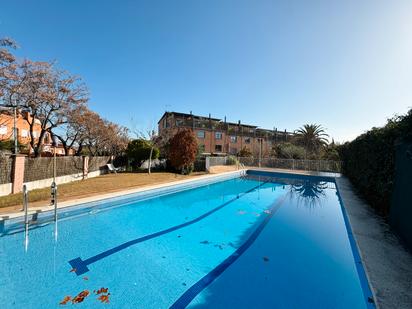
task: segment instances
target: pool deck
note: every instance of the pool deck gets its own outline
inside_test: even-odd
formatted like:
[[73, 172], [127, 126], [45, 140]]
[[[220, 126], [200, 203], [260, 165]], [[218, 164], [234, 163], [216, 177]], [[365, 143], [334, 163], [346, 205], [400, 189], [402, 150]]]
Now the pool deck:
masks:
[[403, 246], [401, 242], [391, 229], [384, 219], [375, 213], [372, 208], [359, 198], [349, 180], [345, 177], [337, 177], [336, 182], [350, 222], [353, 234], [356, 240], [363, 263], [366, 272], [377, 303], [377, 308], [412, 308], [412, 254]]
[[[390, 228], [383, 218], [374, 213], [373, 209], [357, 196], [352, 186], [347, 178], [335, 173], [314, 172], [267, 168], [247, 168], [246, 169], [304, 175], [331, 177], [335, 178], [337, 186], [345, 208], [360, 254], [378, 308], [412, 308], [412, 254], [402, 244]], [[188, 179], [155, 185], [140, 187], [123, 191], [82, 198], [59, 203], [58, 209], [85, 203], [136, 193], [153, 189], [157, 189], [175, 185], [189, 183], [195, 180], [205, 180], [220, 176], [238, 173], [238, 171], [232, 171], [200, 176], [195, 179]], [[53, 209], [49, 204], [30, 209], [30, 213], [49, 211]], [[3, 219], [19, 217], [23, 215], [22, 211], [7, 214]]]

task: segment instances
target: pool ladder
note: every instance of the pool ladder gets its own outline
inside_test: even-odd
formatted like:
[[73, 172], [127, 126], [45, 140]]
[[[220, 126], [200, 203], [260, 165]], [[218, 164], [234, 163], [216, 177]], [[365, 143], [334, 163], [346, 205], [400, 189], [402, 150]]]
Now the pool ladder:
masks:
[[[29, 223], [28, 210], [28, 193], [27, 186], [23, 184], [23, 205], [24, 219], [24, 223], [25, 227], [28, 227]], [[51, 186], [51, 195], [52, 199], [51, 200], [54, 207], [54, 220], [56, 223], [57, 219], [57, 185], [54, 181]]]

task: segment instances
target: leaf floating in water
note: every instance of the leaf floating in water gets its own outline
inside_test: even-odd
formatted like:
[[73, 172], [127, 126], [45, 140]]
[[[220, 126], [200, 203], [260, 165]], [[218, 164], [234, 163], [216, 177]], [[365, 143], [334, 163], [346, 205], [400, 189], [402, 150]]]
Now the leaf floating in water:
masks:
[[77, 272], [77, 269], [76, 268], [72, 268], [69, 272]]
[[271, 214], [271, 211], [269, 210], [264, 210], [264, 213], [269, 214]]
[[266, 256], [264, 256], [263, 259], [265, 262], [268, 262], [269, 260], [270, 259]]
[[239, 215], [243, 215], [247, 213], [247, 212], [243, 210], [239, 210], [238, 213]]
[[211, 243], [207, 240], [203, 240], [205, 241], [202, 241], [199, 243], [204, 244], [209, 244]]
[[88, 290], [85, 290], [81, 292], [72, 299], [72, 303], [79, 303], [83, 302], [86, 297], [90, 294]]
[[71, 296], [65, 296], [63, 300], [58, 304], [62, 305], [66, 305], [71, 299]]
[[255, 216], [258, 217], [261, 215], [258, 213], [254, 213]]
[[186, 283], [182, 283], [183, 286], [187, 286], [187, 284]]
[[84, 278], [83, 276], [83, 280], [89, 280], [89, 278], [85, 276]]
[[100, 294], [107, 293], [108, 292], [108, 288], [105, 288], [103, 287], [101, 288], [95, 292], [98, 296]]
[[110, 302], [109, 297], [110, 293], [106, 294], [108, 295], [101, 295], [98, 297], [99, 298], [97, 299], [103, 303], [108, 303]]

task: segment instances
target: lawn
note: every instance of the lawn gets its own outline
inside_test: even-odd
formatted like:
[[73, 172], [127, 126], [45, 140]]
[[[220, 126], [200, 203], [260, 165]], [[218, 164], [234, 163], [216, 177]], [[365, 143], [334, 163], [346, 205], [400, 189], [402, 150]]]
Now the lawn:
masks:
[[[189, 176], [163, 172], [157, 172], [150, 175], [146, 173], [128, 173], [108, 174], [93, 178], [59, 185], [58, 188], [58, 200], [59, 202], [113, 192], [134, 188], [170, 182], [195, 177], [205, 173], [194, 173]], [[12, 212], [22, 208], [22, 194], [18, 193], [0, 197], [0, 214], [4, 214], [8, 212]], [[29, 192], [29, 198], [30, 206], [46, 205], [50, 200], [50, 188], [36, 189]]]

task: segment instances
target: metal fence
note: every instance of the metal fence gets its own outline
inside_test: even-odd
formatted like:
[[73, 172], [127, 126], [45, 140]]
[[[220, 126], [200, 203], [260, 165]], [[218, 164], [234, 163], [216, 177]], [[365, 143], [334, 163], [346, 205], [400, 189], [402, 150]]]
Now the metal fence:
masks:
[[[274, 168], [296, 170], [317, 171], [326, 172], [330, 172], [341, 173], [341, 165], [342, 165], [340, 161], [324, 160], [308, 160], [286, 159], [282, 159], [270, 157], [263, 158], [261, 159], [253, 157], [237, 157], [238, 162], [243, 165], [247, 167], [253, 167]], [[209, 157], [209, 166], [226, 165], [228, 161], [226, 157]]]
[[[54, 162], [53, 164], [54, 158], [52, 157], [41, 157], [37, 158], [25, 158], [24, 182], [27, 182], [45, 179], [52, 178], [54, 169], [53, 168]], [[83, 171], [82, 157], [70, 156], [64, 157], [56, 157], [56, 177], [62, 176], [80, 173]]]
[[238, 157], [239, 163], [240, 163], [246, 166], [257, 167], [275, 168], [297, 170], [315, 171], [330, 172], [334, 172], [341, 173], [341, 165], [342, 165], [340, 161], [324, 160], [306, 160], [290, 159], [268, 158], [262, 158], [260, 161], [259, 158], [252, 158]]
[[12, 181], [12, 174], [11, 176], [12, 170], [12, 164], [13, 160], [7, 156], [0, 156], [0, 184], [1, 184], [11, 183]]

